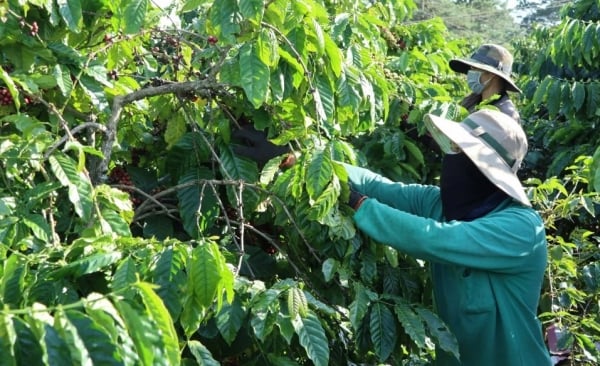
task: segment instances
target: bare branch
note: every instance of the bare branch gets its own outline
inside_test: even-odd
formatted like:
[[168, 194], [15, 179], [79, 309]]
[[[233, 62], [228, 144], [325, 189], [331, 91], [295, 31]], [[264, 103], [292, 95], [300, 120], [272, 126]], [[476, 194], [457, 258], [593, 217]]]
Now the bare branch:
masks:
[[153, 87], [147, 87], [125, 95], [114, 97], [112, 105], [112, 112], [107, 122], [105, 134], [105, 138], [101, 146], [101, 152], [104, 156], [99, 163], [94, 166], [90, 167], [90, 176], [93, 183], [98, 183], [107, 171], [111, 156], [112, 150], [117, 134], [118, 123], [123, 109], [126, 105], [137, 101], [155, 96], [170, 94], [175, 94], [179, 95], [191, 92], [206, 98], [210, 98], [214, 94], [221, 94], [225, 90], [226, 86], [217, 82], [211, 78], [201, 80], [176, 83], [170, 83]]

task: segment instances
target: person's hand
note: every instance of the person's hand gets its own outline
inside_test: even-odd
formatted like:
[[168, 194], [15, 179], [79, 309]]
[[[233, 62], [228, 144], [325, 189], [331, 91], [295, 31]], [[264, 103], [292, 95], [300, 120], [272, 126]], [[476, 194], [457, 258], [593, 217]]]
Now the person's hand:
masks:
[[350, 207], [356, 211], [367, 197], [367, 196], [362, 194], [354, 189], [352, 185], [350, 183], [349, 186], [350, 191], [348, 204]]
[[262, 166], [271, 159], [277, 156], [290, 152], [289, 146], [281, 146], [274, 144], [268, 140], [267, 133], [263, 131], [256, 130], [253, 125], [246, 125], [241, 128], [232, 132], [232, 138], [241, 144], [234, 146], [234, 152], [238, 155], [243, 156], [255, 161], [261, 166]]

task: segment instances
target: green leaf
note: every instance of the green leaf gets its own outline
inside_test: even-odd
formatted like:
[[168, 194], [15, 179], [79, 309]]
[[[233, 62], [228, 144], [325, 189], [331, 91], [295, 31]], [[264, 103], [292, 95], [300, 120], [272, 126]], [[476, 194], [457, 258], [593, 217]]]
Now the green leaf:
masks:
[[330, 67], [334, 74], [336, 78], [339, 78], [342, 73], [343, 65], [343, 57], [342, 52], [335, 42], [331, 38], [328, 34], [324, 34], [325, 48], [325, 52], [328, 60], [329, 61], [325, 63]]
[[363, 285], [359, 282], [355, 284], [354, 289], [355, 293], [354, 297], [354, 301], [350, 304], [349, 309], [349, 318], [353, 327], [357, 332], [368, 310], [370, 303], [372, 300], [368, 293], [369, 291]]
[[13, 323], [17, 336], [14, 346], [15, 358], [18, 365], [26, 365], [30, 366], [45, 365], [44, 361], [44, 353], [47, 353], [48, 365], [61, 365], [72, 364], [67, 348], [63, 341], [58, 338], [56, 332], [49, 326], [45, 324], [39, 326], [44, 327], [44, 347], [32, 329], [26, 322], [19, 318], [14, 318]]
[[335, 113], [335, 102], [334, 89], [332, 84], [329, 78], [322, 74], [320, 74], [315, 77], [315, 85], [318, 92], [320, 105], [324, 114], [324, 119], [328, 121], [333, 121]]
[[82, 11], [81, 4], [79, 0], [57, 0], [58, 9], [61, 16], [70, 30], [75, 33], [79, 33], [80, 27], [82, 23]]
[[370, 326], [371, 340], [373, 343], [375, 351], [380, 361], [384, 361], [388, 359], [392, 352], [396, 344], [398, 335], [396, 327], [396, 323], [392, 312], [386, 305], [380, 302], [377, 302], [372, 305], [370, 313]]
[[86, 75], [82, 75], [79, 80], [79, 84], [85, 92], [90, 99], [92, 103], [93, 107], [97, 108], [101, 112], [109, 113], [110, 111], [109, 104], [106, 96], [104, 90], [103, 85], [91, 77]]
[[213, 226], [220, 210], [218, 203], [218, 199], [211, 185], [202, 183], [201, 180], [209, 180], [214, 178], [213, 174], [207, 167], [199, 167], [196, 169], [190, 169], [179, 179], [179, 185], [183, 187], [177, 191], [177, 197], [179, 202], [180, 214], [182, 218], [184, 228], [189, 235], [194, 238], [198, 237], [199, 233]]
[[[266, 65], [271, 68], [276, 66], [279, 60], [278, 46], [278, 42], [276, 37], [274, 31], [270, 29], [261, 29], [256, 43], [256, 47], [257, 55], [261, 61]], [[262, 6], [262, 0], [261, 1]]]
[[141, 365], [154, 365], [169, 366], [171, 365], [163, 354], [166, 348], [163, 345], [160, 335], [151, 319], [143, 314], [136, 312], [130, 304], [126, 301], [116, 301], [115, 305], [125, 323], [129, 335], [133, 341]]
[[238, 0], [221, 0], [213, 2], [213, 3], [209, 13], [209, 20], [212, 27], [209, 31], [220, 37], [220, 41], [227, 43], [235, 43], [236, 39], [235, 36], [240, 33], [240, 27], [239, 22], [243, 19], [238, 8]]
[[223, 306], [221, 310], [216, 316], [217, 326], [221, 335], [230, 347], [244, 323], [246, 312], [240, 301], [236, 299], [232, 304]]
[[12, 315], [6, 312], [0, 312], [0, 354], [2, 355], [0, 358], [0, 366], [17, 366], [16, 362], [14, 348], [15, 343], [17, 337], [15, 329], [12, 323]]
[[240, 12], [245, 19], [253, 20], [256, 24], [260, 24], [264, 11], [265, 6], [263, 0], [239, 0], [239, 6]]
[[582, 107], [585, 101], [585, 86], [583, 83], [575, 81], [576, 82], [573, 82], [571, 90], [573, 106], [575, 111], [579, 111]]
[[25, 283], [25, 279], [27, 272], [27, 262], [22, 256], [12, 255], [4, 262], [3, 270], [3, 274], [0, 279], [1, 280], [0, 285], [0, 303], [13, 308], [17, 309], [21, 307], [21, 302], [23, 299], [23, 295]]
[[333, 168], [331, 158], [328, 153], [330, 151], [327, 149], [325, 150], [315, 151], [311, 156], [308, 166], [307, 171], [306, 189], [311, 199], [315, 199], [321, 195], [331, 180], [333, 175]]
[[595, 262], [597, 263], [592, 263], [583, 267], [582, 272], [582, 276], [585, 284], [587, 288], [591, 293], [595, 293], [599, 290], [600, 286], [600, 262]]
[[154, 292], [152, 284], [142, 282], [138, 282], [137, 286], [140, 291], [140, 294], [150, 317], [156, 324], [158, 328], [156, 330], [159, 334], [165, 347], [165, 356], [167, 364], [172, 365], [180, 365], [180, 356], [178, 342], [178, 337], [171, 317], [160, 297]]
[[82, 172], [77, 170], [77, 166], [73, 160], [65, 155], [56, 153], [48, 158], [53, 172], [62, 185], [68, 188], [68, 193], [69, 199], [73, 205], [76, 213], [83, 220], [88, 220], [91, 218], [93, 203], [92, 199], [93, 195], [93, 187], [88, 177]]
[[53, 237], [50, 226], [46, 221], [42, 215], [38, 214], [33, 214], [31, 215], [27, 215], [23, 217], [23, 223], [32, 230], [34, 236], [40, 240], [45, 243], [49, 243], [53, 241]]
[[185, 265], [187, 258], [187, 250], [176, 251], [172, 248], [166, 248], [159, 256], [152, 274], [152, 282], [160, 287], [156, 291], [163, 301], [174, 319], [178, 318], [182, 305], [181, 290], [185, 285], [187, 278], [185, 271]]
[[167, 122], [166, 130], [164, 134], [164, 139], [168, 146], [168, 149], [172, 148], [175, 144], [179, 142], [184, 135], [185, 135], [187, 131], [187, 127], [186, 123], [185, 118], [182, 114], [177, 114], [171, 118]]
[[420, 317], [416, 315], [410, 306], [402, 301], [398, 301], [394, 307], [394, 311], [398, 320], [402, 326], [404, 331], [418, 347], [422, 349], [427, 346], [427, 336], [424, 325]]
[[322, 267], [322, 271], [326, 282], [330, 282], [334, 277], [340, 264], [338, 263], [340, 262], [333, 258], [329, 258], [323, 262]]
[[324, 34], [323, 30], [317, 20], [318, 19], [312, 19], [308, 20], [306, 24], [310, 27], [310, 31], [308, 34], [308, 38], [312, 41], [312, 45], [315, 47], [317, 56], [323, 56], [325, 49], [325, 43]]
[[304, 317], [307, 315], [308, 309], [307, 301], [305, 296], [302, 290], [296, 287], [291, 287], [288, 291], [288, 297], [287, 302], [289, 315], [293, 319], [297, 316]]
[[124, 30], [126, 34], [134, 34], [139, 32], [144, 24], [146, 13], [148, 6], [148, 0], [126, 0], [121, 3], [121, 7], [125, 8], [124, 12], [124, 16], [125, 28]]
[[73, 261], [55, 270], [51, 274], [52, 278], [61, 278], [69, 275], [77, 278], [83, 275], [100, 271], [110, 266], [118, 261], [121, 257], [121, 252], [115, 251], [108, 253], [95, 253], [81, 259]]
[[597, 83], [588, 83], [586, 87], [586, 96], [587, 94], [586, 102], [586, 112], [587, 116], [591, 118], [598, 117], [597, 112], [600, 105], [600, 85]]
[[242, 86], [249, 101], [253, 104], [255, 108], [259, 108], [266, 101], [270, 77], [270, 71], [268, 66], [262, 62], [259, 52], [256, 46], [246, 43], [241, 47], [239, 54], [239, 63], [245, 66], [240, 69], [240, 71]]
[[101, 325], [85, 314], [78, 311], [70, 310], [64, 312], [67, 318], [75, 327], [79, 336], [87, 350], [89, 357], [93, 364], [110, 365], [123, 365], [122, 360], [120, 356], [117, 352], [117, 348]]
[[[258, 339], [264, 342], [271, 333], [275, 325], [282, 326], [276, 322], [278, 314], [275, 314], [267, 309], [262, 308], [258, 309], [254, 308], [252, 310], [253, 315], [251, 318], [250, 323], [255, 334]], [[289, 344], [289, 334], [281, 334], [287, 339]], [[293, 334], [293, 328], [292, 330], [292, 336]]]
[[133, 286], [138, 279], [137, 274], [138, 272], [135, 261], [129, 256], [119, 263], [119, 264], [112, 278], [111, 287], [114, 291], [118, 291], [123, 297], [130, 299], [133, 297]]
[[326, 222], [327, 220], [333, 213], [331, 212], [338, 203], [338, 199], [340, 192], [340, 185], [336, 177], [334, 181], [329, 184], [323, 192], [314, 202], [310, 208], [308, 216], [309, 220], [316, 220], [322, 223]]
[[430, 334], [431, 334], [438, 345], [441, 349], [454, 355], [456, 359], [460, 359], [458, 344], [456, 338], [444, 323], [433, 313], [429, 310], [421, 307], [419, 307], [414, 310], [424, 321]]
[[298, 316], [292, 319], [292, 323], [295, 331], [299, 338], [300, 343], [305, 350], [309, 359], [313, 362], [315, 366], [325, 366], [329, 365], [329, 342], [318, 317], [311, 311], [310, 311], [305, 318]]
[[209, 349], [202, 344], [198, 341], [194, 340], [190, 340], [187, 342], [187, 346], [197, 362], [199, 366], [220, 366], [220, 363], [214, 359]]
[[219, 266], [213, 252], [210, 247], [217, 244], [205, 242], [193, 249], [190, 261], [187, 266], [188, 278], [188, 285], [197, 301], [200, 306], [207, 308], [216, 300], [217, 292], [221, 278], [219, 271]]
[[546, 107], [547, 106], [549, 114], [551, 118], [556, 116], [560, 110], [561, 102], [561, 93], [562, 81], [555, 79], [551, 84], [548, 90]]
[[533, 102], [535, 106], [539, 105], [545, 101], [546, 101], [547, 97], [546, 96], [548, 88], [548, 87], [552, 80], [552, 78], [548, 77], [546, 77], [536, 89], [536, 90], [533, 97]]

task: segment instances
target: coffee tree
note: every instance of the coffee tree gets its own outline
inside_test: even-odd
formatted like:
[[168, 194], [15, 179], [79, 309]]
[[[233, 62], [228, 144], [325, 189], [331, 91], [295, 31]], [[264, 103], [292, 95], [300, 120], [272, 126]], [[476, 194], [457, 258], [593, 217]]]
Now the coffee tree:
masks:
[[522, 106], [524, 122], [530, 138], [530, 151], [525, 168], [528, 176], [535, 177], [535, 198], [537, 207], [545, 218], [550, 252], [548, 273], [541, 304], [541, 317], [547, 329], [550, 348], [558, 359], [564, 359], [566, 364], [581, 365], [596, 364], [600, 356], [598, 349], [600, 342], [598, 311], [600, 269], [597, 255], [599, 226], [595, 216], [599, 206], [599, 135], [596, 131], [599, 110], [600, 86], [598, 69], [594, 61], [600, 52], [598, 38], [600, 11], [597, 1], [582, 0], [568, 4], [561, 9], [559, 24], [549, 27], [538, 27], [528, 38], [516, 43], [516, 59], [520, 60], [518, 68], [524, 87]]
[[[377, 169], [413, 181], [433, 180], [423, 150], [429, 149], [419, 117], [428, 111], [455, 117], [463, 113], [452, 101], [454, 76], [447, 77], [447, 58], [459, 52], [459, 45], [443, 39], [444, 25], [435, 20], [404, 26], [414, 7], [413, 1], [273, 1], [241, 0], [172, 2], [165, 10], [146, 0], [104, 1], [18, 1], [0, 3], [1, 106], [0, 291], [0, 346], [5, 364], [128, 364], [321, 365], [365, 362], [426, 363], [435, 351], [458, 353], [454, 338], [431, 309], [425, 265], [357, 234], [344, 201], [348, 194], [341, 162], [387, 161]], [[287, 152], [259, 164], [236, 153], [244, 142], [235, 139], [235, 132], [251, 126]], [[366, 137], [389, 141], [379, 148]]]

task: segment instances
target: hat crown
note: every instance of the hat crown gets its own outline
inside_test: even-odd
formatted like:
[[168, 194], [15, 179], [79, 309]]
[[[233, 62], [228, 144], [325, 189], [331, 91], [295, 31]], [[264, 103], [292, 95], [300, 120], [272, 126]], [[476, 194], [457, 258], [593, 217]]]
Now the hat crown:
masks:
[[512, 171], [516, 173], [525, 157], [528, 148], [528, 144], [526, 135], [520, 124], [508, 115], [498, 111], [484, 109], [473, 113], [466, 118], [474, 123], [477, 127], [472, 129], [472, 133], [476, 135], [482, 142], [497, 152], [507, 164]]
[[480, 46], [476, 52], [471, 57], [472, 60], [484, 64], [500, 71], [507, 76], [510, 77], [512, 71], [513, 57], [507, 49], [499, 45], [493, 44], [485, 44]]

